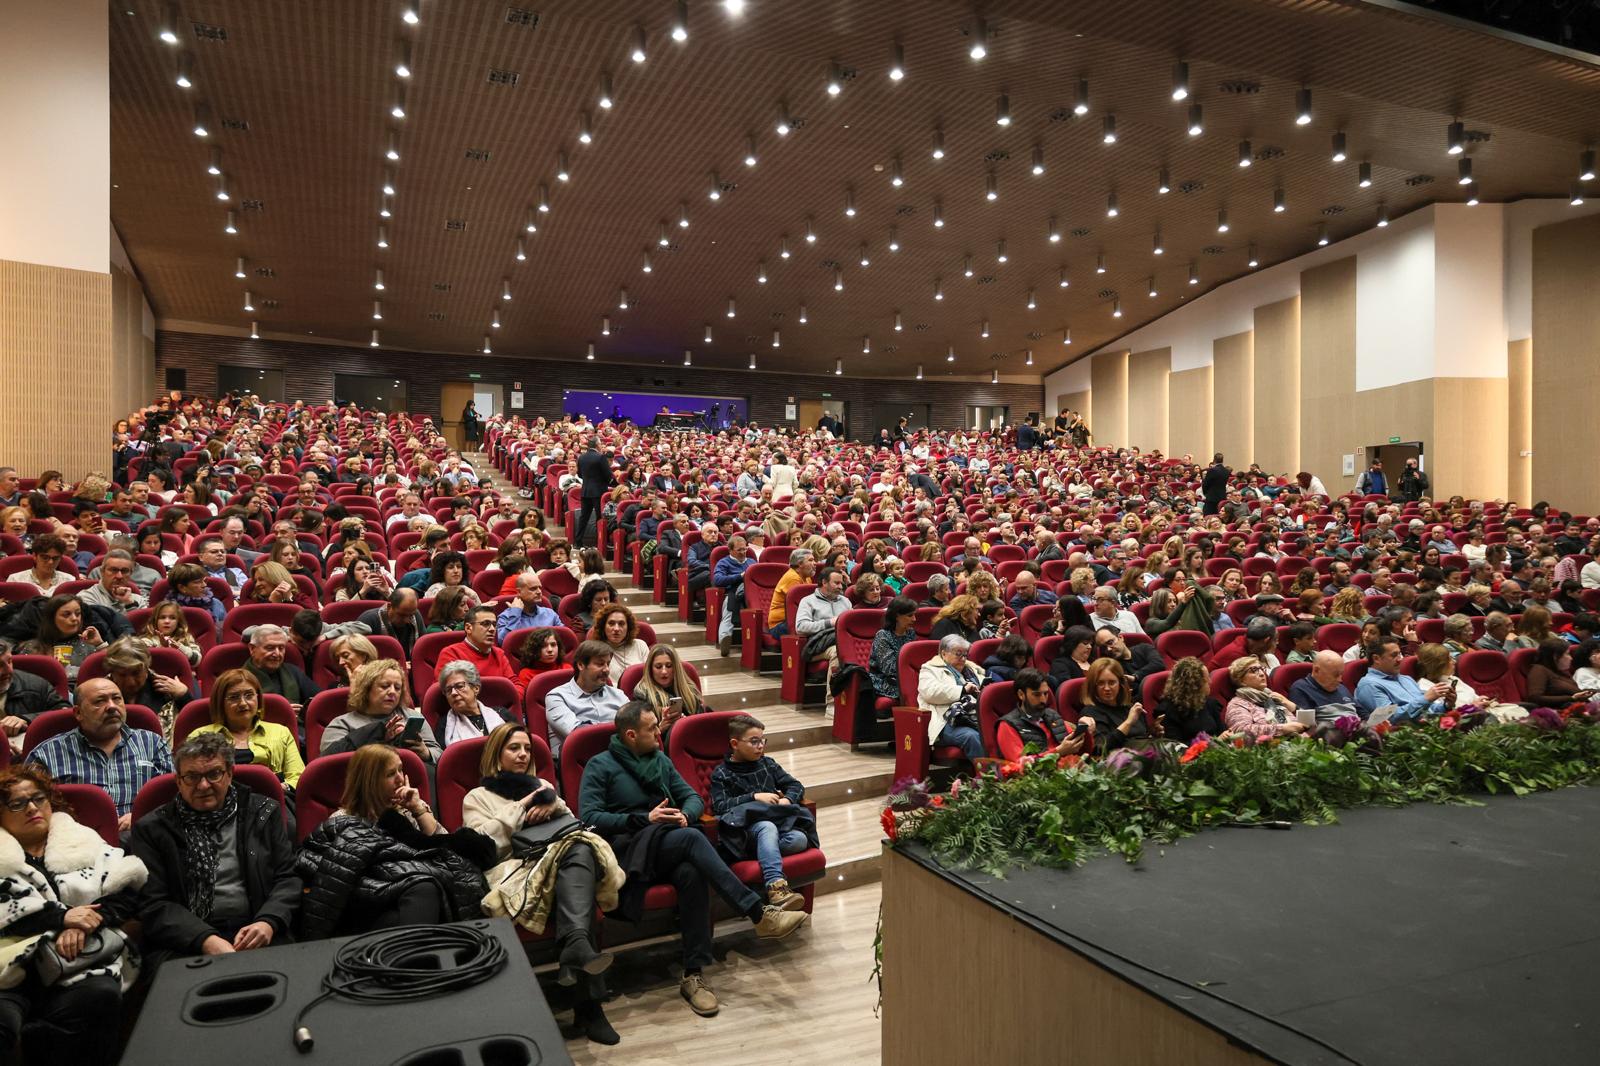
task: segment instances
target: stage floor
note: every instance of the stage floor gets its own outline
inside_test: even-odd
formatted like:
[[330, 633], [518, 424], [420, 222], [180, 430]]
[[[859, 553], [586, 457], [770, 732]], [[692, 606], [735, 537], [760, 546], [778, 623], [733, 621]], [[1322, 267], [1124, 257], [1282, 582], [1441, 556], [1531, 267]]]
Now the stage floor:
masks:
[[1148, 852], [1137, 866], [1104, 856], [1074, 870], [1012, 870], [1005, 879], [943, 870], [943, 874], [1056, 940], [1269, 1058], [1288, 1063], [1437, 1064], [1515, 1063], [1521, 1065], [1600, 1063], [1600, 1013], [1595, 1004], [1600, 955], [1600, 789], [1570, 788], [1558, 792], [1489, 800], [1483, 807], [1430, 806], [1342, 811], [1339, 825], [1286, 830], [1216, 829]]

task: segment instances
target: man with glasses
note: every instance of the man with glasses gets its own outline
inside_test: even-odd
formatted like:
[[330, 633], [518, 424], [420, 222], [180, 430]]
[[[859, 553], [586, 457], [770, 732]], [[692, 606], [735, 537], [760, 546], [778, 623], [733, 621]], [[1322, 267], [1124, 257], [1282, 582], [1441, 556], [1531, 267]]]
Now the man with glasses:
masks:
[[51, 684], [43, 678], [29, 672], [15, 669], [12, 643], [0, 638], [0, 731], [9, 739], [13, 755], [20, 754], [22, 742], [28, 724], [41, 713], [70, 706]]
[[480, 605], [468, 613], [464, 629], [465, 640], [445, 647], [440, 653], [435, 665], [440, 669], [452, 661], [466, 661], [476, 668], [480, 677], [502, 677], [514, 680], [518, 672], [503, 650], [496, 645], [496, 615], [492, 608]]
[[231, 738], [224, 733], [199, 733], [186, 740], [174, 754], [178, 796], [142, 819], [132, 833], [131, 850], [149, 869], [141, 913], [147, 964], [152, 969], [167, 957], [217, 955], [265, 947], [288, 938], [302, 893], [302, 881], [294, 872], [294, 849], [278, 802], [248, 789], [233, 779], [234, 750]]
[[96, 584], [77, 593], [83, 604], [100, 606], [120, 616], [126, 616], [129, 611], [149, 606], [147, 597], [140, 593], [133, 580], [136, 561], [132, 554], [122, 548], [108, 551], [99, 569], [99, 578]]
[[58, 783], [84, 783], [98, 785], [111, 796], [119, 816], [119, 829], [125, 833], [131, 826], [131, 809], [135, 795], [150, 779], [173, 770], [169, 747], [159, 733], [128, 727], [124, 696], [112, 679], [101, 677], [81, 681], [77, 686], [75, 712], [78, 728], [44, 741], [32, 750], [26, 761], [44, 766]]
[[730, 751], [713, 770], [709, 780], [712, 812], [718, 818], [720, 850], [732, 862], [754, 858], [760, 866], [769, 905], [788, 910], [802, 910], [805, 899], [791, 890], [783, 871], [782, 858], [819, 846], [814, 818], [804, 804], [804, 786], [767, 755], [763, 723], [749, 714], [737, 714], [728, 721]]

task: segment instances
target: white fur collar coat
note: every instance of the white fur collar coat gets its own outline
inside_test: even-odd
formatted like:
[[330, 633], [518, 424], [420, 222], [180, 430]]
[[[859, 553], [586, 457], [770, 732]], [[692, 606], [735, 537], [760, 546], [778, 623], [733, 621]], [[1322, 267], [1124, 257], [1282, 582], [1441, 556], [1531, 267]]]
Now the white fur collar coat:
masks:
[[[68, 908], [88, 904], [127, 888], [142, 888], [147, 878], [147, 869], [141, 860], [105, 843], [98, 833], [61, 811], [52, 815], [45, 847], [44, 864], [56, 882], [54, 888], [41, 872], [28, 864], [22, 846], [12, 835], [0, 829], [0, 936], [13, 923], [58, 902]], [[86, 972], [121, 975], [121, 960], [109, 967]]]

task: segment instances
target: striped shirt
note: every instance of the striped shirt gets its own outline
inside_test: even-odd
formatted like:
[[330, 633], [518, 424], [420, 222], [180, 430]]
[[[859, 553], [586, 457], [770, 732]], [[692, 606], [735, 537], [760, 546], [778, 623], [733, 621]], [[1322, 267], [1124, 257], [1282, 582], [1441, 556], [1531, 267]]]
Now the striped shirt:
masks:
[[57, 783], [82, 783], [98, 785], [108, 792], [115, 804], [119, 816], [130, 812], [136, 794], [143, 785], [158, 775], [174, 771], [168, 744], [157, 733], [123, 726], [117, 746], [108, 754], [88, 742], [81, 729], [76, 728], [45, 741], [33, 749], [26, 761], [44, 766]]

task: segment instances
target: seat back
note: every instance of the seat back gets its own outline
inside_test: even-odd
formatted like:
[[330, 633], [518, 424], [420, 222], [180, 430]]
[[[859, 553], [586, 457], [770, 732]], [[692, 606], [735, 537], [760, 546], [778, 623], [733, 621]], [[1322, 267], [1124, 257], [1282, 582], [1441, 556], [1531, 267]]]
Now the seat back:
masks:
[[347, 710], [349, 691], [348, 687], [338, 687], [320, 691], [304, 709], [305, 725], [305, 747], [308, 761], [319, 758], [322, 735], [329, 723]]
[[51, 655], [13, 654], [12, 659], [14, 671], [21, 671], [39, 677], [49, 683], [63, 700], [70, 698], [68, 677], [62, 664]]
[[1189, 657], [1208, 658], [1213, 648], [1211, 638], [1205, 634], [1192, 630], [1169, 630], [1158, 635], [1155, 642], [1157, 648], [1170, 667], [1180, 659]]
[[912, 641], [901, 648], [898, 663], [898, 669], [901, 697], [900, 706], [918, 706], [918, 675], [922, 666], [938, 653], [939, 641], [918, 639]]
[[[217, 677], [231, 669], [242, 667], [250, 661], [249, 646], [242, 643], [218, 644], [203, 655], [198, 671], [199, 688], [202, 695], [208, 696]], [[291, 643], [286, 650], [285, 660], [304, 670], [304, 661], [298, 649]]]
[[852, 608], [842, 613], [836, 623], [837, 644], [840, 661], [865, 667], [869, 662], [872, 644], [878, 631], [882, 628], [885, 611], [880, 608]]
[[[25, 733], [22, 754], [24, 758], [36, 747], [43, 742], [77, 728], [77, 720], [75, 710], [69, 707], [47, 711], [35, 717], [28, 725]], [[153, 710], [138, 704], [127, 704], [126, 709], [126, 727], [162, 734], [163, 730], [161, 719]]]
[[552, 690], [572, 680], [576, 674], [570, 669], [551, 671], [537, 675], [525, 690], [522, 703], [522, 716], [531, 734], [549, 742], [548, 724], [545, 709], [545, 700]]
[[72, 809], [72, 815], [77, 822], [96, 831], [109, 846], [121, 847], [118, 813], [110, 794], [97, 785], [82, 783], [57, 783], [57, 787]]
[[[615, 684], [629, 699], [633, 698], [635, 689], [644, 678], [645, 664], [635, 664], [625, 669]], [[697, 669], [692, 662], [683, 661], [682, 665], [688, 678], [694, 683], [695, 687], [703, 692], [704, 687]]]
[[[339, 671], [332, 652], [333, 640], [323, 640], [318, 643], [309, 673], [314, 684], [321, 688], [333, 687], [346, 683], [346, 679]], [[381, 658], [391, 659], [405, 666], [407, 661], [403, 647], [397, 638], [379, 634], [370, 634], [365, 637], [372, 643]]]
[[1511, 660], [1505, 655], [1497, 651], [1484, 649], [1471, 649], [1461, 654], [1456, 661], [1456, 673], [1481, 696], [1507, 702], [1518, 702], [1515, 682], [1508, 677]]
[[221, 637], [222, 643], [242, 641], [244, 631], [254, 626], [264, 624], [276, 624], [287, 629], [294, 616], [301, 608], [295, 603], [243, 603], [231, 608], [224, 619]]
[[[296, 842], [303, 842], [307, 836], [340, 806], [348, 766], [355, 752], [342, 752], [311, 760], [301, 777], [296, 792]], [[417, 789], [425, 801], [429, 798], [428, 776], [422, 760], [410, 749], [396, 748], [410, 784]]]
[[413, 693], [424, 693], [436, 682], [436, 668], [439, 655], [447, 647], [466, 639], [461, 632], [447, 631], [421, 635], [414, 644], [410, 664]]
[[[487, 738], [477, 737], [463, 740], [449, 746], [439, 758], [436, 770], [438, 790], [434, 806], [438, 820], [448, 829], [453, 830], [462, 826], [462, 809], [465, 796], [480, 785], [479, 765]], [[555, 783], [555, 769], [548, 746], [541, 737], [530, 736], [533, 759], [529, 770], [547, 782]]]
[[1284, 663], [1272, 672], [1269, 682], [1269, 688], [1287, 697], [1293, 685], [1303, 678], [1310, 676], [1312, 669], [1312, 663]]
[[1023, 608], [1018, 619], [1017, 632], [1032, 645], [1039, 641], [1041, 629], [1051, 617], [1054, 610], [1054, 604], [1033, 604]]
[[1156, 708], [1162, 698], [1170, 674], [1169, 670], [1161, 670], [1147, 676], [1141, 686], [1140, 699], [1149, 714], [1153, 716]]
[[[276, 802], [286, 827], [290, 820], [284, 790], [276, 774], [266, 766], [255, 764], [239, 764], [234, 767], [234, 779], [252, 791]], [[170, 773], [151, 778], [137, 793], [132, 808], [132, 820], [136, 823], [178, 795], [176, 776]]]
[[561, 789], [564, 800], [575, 816], [582, 817], [579, 800], [584, 769], [591, 758], [606, 749], [615, 731], [614, 723], [598, 723], [578, 727], [568, 735], [563, 743], [560, 765]]
[[1000, 681], [986, 685], [981, 691], [979, 702], [979, 727], [986, 753], [991, 757], [999, 757], [997, 730], [1000, 719], [1014, 708], [1017, 702], [1014, 683], [1010, 681]]
[[709, 804], [710, 800], [709, 780], [712, 772], [729, 752], [728, 722], [740, 712], [710, 712], [683, 717], [672, 728], [670, 756], [674, 766], [687, 783]]
[[1329, 623], [1318, 628], [1317, 635], [1317, 645], [1319, 649], [1335, 651], [1341, 655], [1360, 640], [1361, 626], [1354, 623]]
[[[195, 678], [187, 656], [176, 648], [155, 647], [147, 649], [151, 657], [151, 668], [154, 673], [174, 677], [183, 682], [190, 693], [195, 691]], [[107, 676], [105, 664], [106, 652], [94, 652], [81, 664], [78, 676], [79, 681]]]

